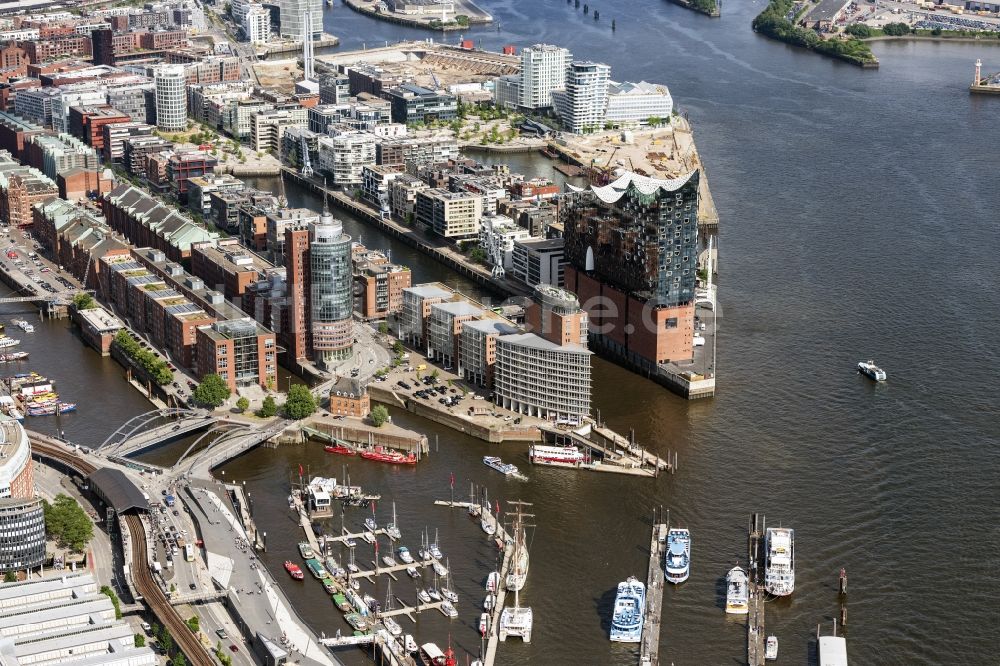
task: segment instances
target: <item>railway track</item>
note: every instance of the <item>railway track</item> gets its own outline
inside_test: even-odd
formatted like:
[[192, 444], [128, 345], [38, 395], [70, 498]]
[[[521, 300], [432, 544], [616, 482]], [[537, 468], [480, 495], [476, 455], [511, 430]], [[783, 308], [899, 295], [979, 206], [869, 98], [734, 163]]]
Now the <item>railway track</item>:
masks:
[[[132, 560], [131, 571], [136, 589], [162, 625], [168, 629], [175, 642], [193, 666], [214, 666], [216, 662], [170, 603], [153, 577], [148, 566], [147, 545], [145, 528], [139, 516], [130, 514], [123, 516], [130, 533]], [[61, 444], [55, 444], [35, 436], [30, 436], [32, 452], [39, 456], [54, 460], [83, 475], [88, 475], [97, 470], [96, 466], [69, 451]]]

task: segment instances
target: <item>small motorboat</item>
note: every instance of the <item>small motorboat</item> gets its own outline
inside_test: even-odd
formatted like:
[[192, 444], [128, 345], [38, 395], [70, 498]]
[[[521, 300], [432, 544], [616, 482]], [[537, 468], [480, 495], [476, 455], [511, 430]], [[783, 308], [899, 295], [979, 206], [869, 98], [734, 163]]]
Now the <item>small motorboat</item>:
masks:
[[420, 572], [418, 571], [416, 567], [411, 566], [406, 568], [406, 572], [411, 578], [416, 579], [420, 578], [421, 576]]
[[411, 634], [406, 634], [404, 638], [404, 648], [407, 653], [412, 654], [417, 652], [419, 648], [414, 638]]
[[401, 546], [397, 551], [399, 558], [403, 563], [410, 564], [414, 562], [414, 558], [409, 552], [407, 547]]
[[389, 555], [386, 555], [381, 558], [384, 564], [389, 567], [393, 567], [397, 565], [397, 563], [393, 557]]
[[356, 574], [360, 572], [360, 568], [353, 562], [350, 562], [347, 566], [348, 571], [353, 574]]
[[456, 608], [451, 602], [447, 601], [443, 601], [439, 609], [445, 616], [450, 618], [454, 618], [458, 617], [458, 613]]
[[397, 636], [401, 635], [402, 631], [400, 626], [393, 618], [389, 617], [383, 617], [382, 622], [385, 627], [389, 632], [392, 636]]
[[448, 569], [438, 561], [435, 561], [432, 566], [436, 574], [440, 576], [447, 576], [448, 572]]
[[487, 512], [483, 512], [483, 517], [481, 520], [481, 528], [487, 535], [492, 536], [496, 534], [496, 524], [491, 515]]
[[859, 362], [857, 365], [858, 371], [876, 382], [884, 382], [887, 378], [886, 372], [881, 368], [875, 364], [873, 360]]
[[494, 571], [489, 574], [487, 579], [486, 586], [486, 590], [490, 592], [496, 592], [500, 581], [500, 575], [498, 571]]
[[362, 539], [366, 542], [370, 544], [374, 544], [376, 540], [375, 534], [371, 531], [367, 531], [362, 534]]
[[349, 583], [349, 587], [350, 586], [352, 590], [357, 591], [360, 589], [360, 582], [356, 579], [351, 579]]
[[355, 450], [343, 445], [335, 444], [337, 445], [328, 445], [324, 446], [324, 451], [328, 453], [349, 456], [354, 456], [358, 454]]
[[447, 600], [453, 603], [457, 603], [459, 598], [457, 593], [447, 587], [441, 587], [440, 591], [443, 597]]
[[417, 593], [418, 599], [423, 603], [427, 604], [431, 603], [432, 599], [428, 592], [424, 589], [419, 589]]
[[479, 629], [481, 636], [485, 637], [487, 635], [489, 626], [489, 613], [483, 612], [480, 617], [479, 625]]
[[304, 574], [299, 566], [290, 561], [285, 561], [284, 566], [286, 570], [293, 579], [300, 581], [304, 579]]
[[772, 661], [776, 661], [778, 656], [778, 640], [776, 636], [772, 635], [767, 637], [765, 645], [765, 660]]
[[366, 518], [364, 522], [365, 527], [368, 531], [373, 532], [377, 530], [377, 525], [376, 521], [372, 518]]
[[432, 600], [437, 601], [442, 601], [442, 596], [440, 592], [434, 587], [429, 587], [426, 591]]
[[484, 610], [488, 611], [492, 611], [495, 605], [496, 601], [496, 596], [491, 591], [484, 600], [483, 606]]
[[352, 548], [356, 547], [357, 545], [357, 541], [353, 538], [347, 538], [344, 542], [347, 547]]
[[444, 558], [442, 551], [439, 548], [437, 543], [432, 543], [429, 547], [430, 556], [437, 560], [440, 560]]

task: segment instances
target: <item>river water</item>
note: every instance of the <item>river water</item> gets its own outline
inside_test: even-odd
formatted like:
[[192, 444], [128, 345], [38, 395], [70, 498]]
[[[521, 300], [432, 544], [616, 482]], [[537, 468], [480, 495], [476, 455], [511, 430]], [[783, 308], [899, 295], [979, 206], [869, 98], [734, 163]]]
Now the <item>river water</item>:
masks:
[[[531, 569], [523, 600], [535, 609], [534, 641], [501, 646], [502, 664], [635, 664], [635, 649], [607, 642], [608, 619], [615, 585], [630, 574], [644, 577], [651, 510], [661, 504], [693, 532], [693, 573], [687, 584], [665, 590], [661, 664], [742, 663], [745, 630], [722, 613], [722, 576], [744, 552], [745, 519], [754, 510], [797, 531], [797, 586], [792, 598], [767, 604], [767, 631], [779, 635], [783, 663], [815, 663], [814, 628], [837, 615], [836, 573], [845, 566], [850, 576], [847, 637], [852, 664], [995, 664], [999, 585], [993, 569], [1000, 543], [996, 520], [1000, 433], [995, 395], [998, 315], [997, 146], [1000, 99], [972, 97], [965, 91], [977, 56], [1000, 69], [1000, 49], [970, 44], [882, 43], [874, 46], [883, 68], [867, 72], [754, 36], [748, 24], [762, 3], [725, 3], [723, 19], [711, 20], [663, 2], [632, 0], [591, 4], [603, 15], [598, 23], [561, 1], [480, 0], [503, 27], [468, 32], [486, 48], [547, 42], [565, 45], [580, 57], [609, 62], [616, 78], [665, 82], [693, 124], [721, 217], [722, 298], [718, 397], [691, 403], [604, 361], [594, 362], [595, 402], [605, 420], [655, 451], [679, 451], [679, 473], [652, 481], [528, 466], [523, 447], [486, 445], [393, 409], [395, 421], [429, 433], [435, 451], [414, 470], [353, 461], [351, 479], [384, 496], [376, 511], [384, 523], [394, 498], [406, 545], [418, 548], [422, 529], [437, 530], [461, 596], [460, 619], [450, 623], [435, 613], [420, 616], [418, 638], [445, 644], [449, 632], [462, 657], [478, 650], [477, 622], [484, 578], [494, 559], [480, 532], [461, 512], [432, 506], [433, 498], [448, 498], [451, 472], [462, 497], [471, 482], [488, 485], [490, 498], [533, 501], [535, 517]], [[225, 466], [226, 478], [246, 482], [269, 543], [268, 564], [314, 625], [328, 634], [346, 626], [315, 582], [293, 583], [280, 571], [300, 535], [285, 506], [290, 472], [302, 463], [313, 473], [341, 476], [344, 460], [313, 446], [254, 451]], [[27, 338], [32, 368], [55, 376], [67, 398], [81, 403], [81, 411], [60, 420], [70, 439], [96, 443], [125, 418], [148, 408], [139, 395], [120, 381], [122, 369], [86, 348], [54, 321]], [[326, 11], [325, 26], [350, 48], [430, 34], [373, 21], [339, 5]], [[413, 267], [415, 281], [439, 280], [476, 295], [472, 284], [348, 217], [347, 232]], [[530, 474], [528, 483], [505, 481], [478, 461], [495, 450]], [[870, 356], [889, 370], [889, 382], [877, 387], [853, 373], [854, 363]], [[317, 198], [289, 187], [291, 204], [320, 207]], [[550, 168], [543, 158], [518, 156], [520, 170]], [[402, 579], [392, 592], [412, 601], [411, 583]], [[177, 446], [150, 453], [154, 461], [177, 456]], [[345, 519], [357, 526], [365, 512], [352, 508]], [[347, 652], [344, 660], [361, 664], [360, 652]]]

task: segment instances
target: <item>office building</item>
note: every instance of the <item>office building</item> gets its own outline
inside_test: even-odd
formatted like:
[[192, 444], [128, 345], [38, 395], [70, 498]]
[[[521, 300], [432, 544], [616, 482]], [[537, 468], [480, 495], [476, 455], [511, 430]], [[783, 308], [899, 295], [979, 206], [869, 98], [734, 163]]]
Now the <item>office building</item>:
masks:
[[177, 262], [185, 260], [190, 256], [192, 244], [216, 239], [218, 234], [208, 231], [177, 211], [160, 203], [141, 190], [125, 182], [101, 198], [103, 212], [111, 228], [122, 234], [135, 246], [159, 249], [170, 259]]
[[505, 273], [513, 268], [513, 261], [512, 257], [515, 242], [523, 242], [530, 239], [530, 234], [528, 230], [515, 224], [511, 218], [500, 215], [483, 216], [479, 234], [479, 247], [485, 251], [489, 263], [495, 267], [495, 275], [501, 272]]
[[61, 576], [50, 576], [4, 585], [0, 590], [0, 661], [8, 665], [61, 666], [67, 663], [76, 663], [82, 666], [157, 666], [159, 658], [149, 646], [136, 647], [134, 630], [125, 620], [116, 620], [116, 609], [110, 597], [100, 592], [98, 583], [90, 573], [71, 573], [65, 570]]
[[[28, 437], [24, 429], [18, 421], [4, 414], [0, 418], [0, 572], [31, 569], [41, 566], [45, 557], [45, 528], [42, 504], [35, 496], [33, 480], [33, 465]], [[8, 396], [3, 397], [13, 405], [13, 400]]]
[[561, 237], [553, 239], [532, 239], [514, 242], [511, 252], [511, 267], [507, 275], [531, 287], [540, 284], [548, 284], [556, 286], [564, 286], [564, 241]]
[[520, 333], [497, 337], [496, 364], [494, 375], [494, 390], [496, 402], [505, 408], [532, 416], [563, 423], [578, 424], [591, 413], [591, 352], [584, 347], [559, 345], [533, 333]]
[[57, 176], [74, 168], [96, 169], [100, 164], [100, 160], [95, 150], [85, 144], [77, 138], [66, 134], [57, 136], [41, 134], [29, 137], [25, 145], [26, 160], [29, 165], [42, 171], [48, 178], [55, 180]]
[[375, 165], [376, 147], [376, 137], [370, 133], [357, 131], [345, 131], [332, 136], [321, 136], [318, 140], [318, 170], [329, 178], [332, 185], [347, 187], [358, 187], [362, 186], [364, 166]]
[[154, 70], [156, 119], [157, 125], [160, 129], [171, 131], [184, 130], [187, 124], [187, 96], [186, 92], [187, 76], [183, 65], [161, 65]]
[[499, 318], [488, 318], [463, 322], [460, 338], [459, 362], [457, 371], [465, 380], [485, 388], [491, 388], [494, 383], [497, 341], [500, 336], [518, 333], [517, 327], [506, 321]]
[[328, 411], [334, 415], [364, 418], [370, 413], [370, 397], [364, 384], [355, 378], [340, 377], [330, 389], [329, 394], [329, 404]]
[[409, 267], [392, 264], [386, 254], [375, 250], [369, 250], [356, 243], [352, 251], [352, 260], [357, 299], [355, 309], [364, 320], [384, 319], [393, 313], [402, 311], [404, 290], [411, 287], [411, 273]]
[[270, 152], [278, 156], [280, 151], [283, 135], [286, 128], [291, 127], [305, 128], [307, 124], [307, 110], [301, 106], [293, 108], [264, 110], [253, 115], [250, 121], [250, 147], [255, 151]]
[[351, 248], [351, 237], [344, 233], [342, 221], [334, 219], [324, 205], [324, 211], [318, 223], [311, 225], [309, 249], [311, 334], [312, 338], [313, 359], [322, 367], [329, 368], [336, 362], [350, 357], [353, 349], [353, 327], [352, 316], [353, 304]]
[[587, 61], [573, 61], [567, 69], [565, 90], [553, 92], [554, 105], [564, 130], [574, 133], [583, 133], [602, 129], [605, 122], [608, 100], [608, 84], [610, 73], [610, 67], [604, 64]]
[[407, 83], [389, 90], [383, 94], [391, 104], [391, 115], [393, 123], [409, 124], [451, 120], [457, 117], [457, 99], [454, 95], [435, 91], [411, 83]]
[[340, 104], [348, 102], [350, 97], [350, 78], [345, 74], [338, 73], [322, 76], [319, 81], [320, 104]]
[[483, 209], [483, 197], [467, 192], [451, 192], [442, 188], [435, 188], [418, 191], [416, 195], [415, 218], [417, 223], [424, 225], [439, 235], [453, 241], [477, 238], [479, 233]]
[[622, 83], [608, 82], [606, 121], [617, 126], [647, 125], [651, 118], [664, 122], [668, 121], [673, 111], [673, 101], [667, 86], [641, 82], [637, 83], [627, 82]]
[[312, 39], [315, 41], [321, 39], [322, 35], [323, 0], [274, 0], [280, 12], [280, 33], [282, 37], [298, 41], [302, 39], [305, 26], [306, 13], [311, 12]]
[[277, 350], [275, 334], [261, 327], [250, 317], [232, 320], [215, 322], [197, 328], [197, 372], [200, 377], [213, 373], [219, 375], [234, 392], [241, 387], [256, 386], [272, 390], [277, 388]]
[[225, 192], [240, 191], [246, 187], [246, 183], [233, 175], [226, 173], [220, 174], [210, 173], [205, 175], [189, 177], [187, 183], [187, 192], [188, 208], [194, 213], [205, 219], [209, 217], [211, 212], [211, 203], [210, 194], [217, 192]]
[[454, 292], [440, 284], [425, 284], [403, 289], [403, 305], [398, 333], [398, 337], [416, 347], [424, 346], [428, 337], [427, 324], [431, 311], [431, 307], [435, 304], [447, 301], [454, 297]]
[[[562, 213], [565, 244], [565, 285], [585, 303], [590, 303], [591, 347], [597, 346], [641, 369], [654, 371], [659, 364], [692, 358], [693, 321], [698, 250], [698, 170], [674, 179], [654, 179], [627, 172], [607, 186], [578, 189], [564, 197]], [[615, 307], [603, 307], [610, 301]]]

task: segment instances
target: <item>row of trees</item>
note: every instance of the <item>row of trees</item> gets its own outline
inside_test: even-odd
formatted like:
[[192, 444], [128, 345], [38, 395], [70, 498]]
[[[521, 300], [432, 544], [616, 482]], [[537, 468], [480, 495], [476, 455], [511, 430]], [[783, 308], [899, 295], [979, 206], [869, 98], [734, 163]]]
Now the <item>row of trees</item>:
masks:
[[75, 294], [72, 300], [73, 304], [77, 311], [89, 310], [98, 307], [98, 305], [93, 297], [89, 294], [85, 292], [81, 292], [76, 294]]
[[118, 349], [135, 363], [146, 371], [152, 379], [160, 385], [165, 385], [173, 381], [173, 374], [166, 362], [147, 349], [142, 347], [134, 337], [127, 331], [123, 329], [116, 334], [114, 344]]

